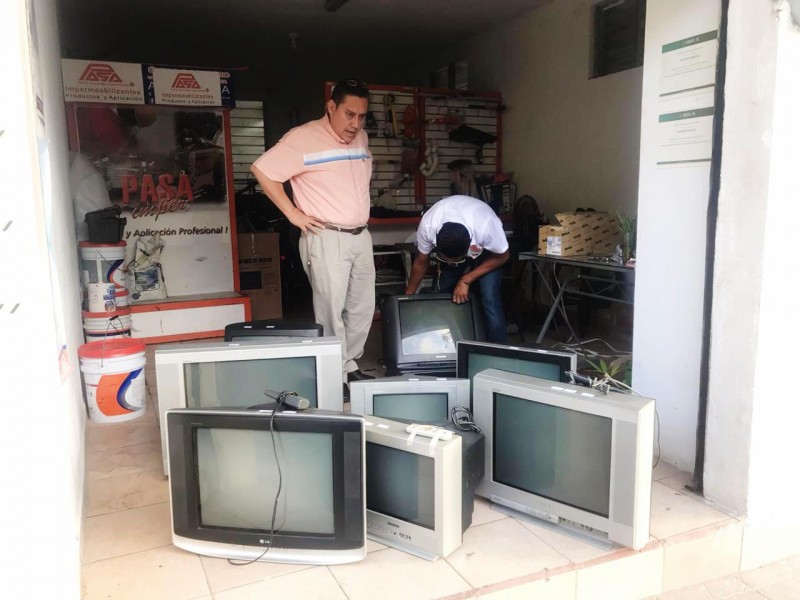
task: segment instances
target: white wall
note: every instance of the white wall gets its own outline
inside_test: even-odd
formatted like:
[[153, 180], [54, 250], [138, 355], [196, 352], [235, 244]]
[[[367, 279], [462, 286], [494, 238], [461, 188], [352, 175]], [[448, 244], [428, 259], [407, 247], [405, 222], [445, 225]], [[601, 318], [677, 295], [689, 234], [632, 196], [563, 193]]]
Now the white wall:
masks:
[[770, 142], [775, 94], [776, 45], [774, 7], [771, 3], [761, 3], [746, 8], [742, 3], [733, 2], [729, 14], [729, 33], [725, 120], [715, 264], [707, 436], [704, 487], [709, 498], [742, 514], [747, 512], [755, 385], [754, 363], [760, 351], [757, 343], [760, 318], [764, 308], [761, 304], [762, 266], [764, 259], [765, 224], [771, 153]]
[[416, 67], [419, 78], [426, 82], [428, 72], [453, 60], [468, 59], [470, 88], [479, 91], [500, 91], [507, 109], [503, 115], [503, 170], [514, 172], [518, 195], [529, 194], [536, 198], [543, 212], [548, 215], [587, 206], [614, 212], [619, 208], [632, 215], [636, 214], [639, 153], [639, 126], [642, 68], [637, 68], [595, 79], [589, 79], [591, 60], [591, 7], [597, 0], [558, 0], [502, 25]]
[[720, 0], [649, 0], [647, 4], [646, 40], [642, 98], [637, 257], [633, 353], [633, 387], [642, 394], [656, 399], [659, 417], [662, 459], [686, 471], [692, 471], [695, 457], [701, 357], [706, 240], [706, 215], [709, 193], [709, 165], [684, 168], [657, 168], [659, 83], [661, 72], [661, 48], [663, 44], [719, 28]]
[[[29, 0], [28, 10], [35, 8], [35, 27], [29, 18], [25, 0], [8, 0], [0, 4], [0, 42], [3, 52], [0, 70], [6, 91], [0, 101], [0, 163], [3, 175], [3, 200], [0, 207], [0, 279], [3, 283], [0, 294], [0, 320], [3, 332], [0, 353], [3, 375], [3, 465], [5, 538], [2, 547], [4, 573], [3, 592], [10, 597], [79, 598], [80, 589], [80, 534], [83, 498], [84, 455], [83, 440], [85, 420], [76, 347], [82, 342], [76, 252], [71, 203], [68, 192], [66, 140], [54, 0]], [[33, 77], [37, 80], [44, 109], [44, 124], [37, 120]]]
[[796, 72], [800, 59], [800, 29], [790, 23], [787, 3], [751, 3], [745, 0], [731, 1], [729, 57], [718, 240], [714, 294], [709, 414], [705, 471], [705, 493], [711, 500], [748, 515], [743, 540], [742, 569], [800, 553], [800, 514], [796, 511], [800, 487], [793, 462], [800, 452], [797, 424], [800, 419], [800, 395], [793, 383], [795, 348], [800, 328], [795, 291], [797, 225], [800, 220], [800, 181], [796, 175], [800, 141], [800, 80]]

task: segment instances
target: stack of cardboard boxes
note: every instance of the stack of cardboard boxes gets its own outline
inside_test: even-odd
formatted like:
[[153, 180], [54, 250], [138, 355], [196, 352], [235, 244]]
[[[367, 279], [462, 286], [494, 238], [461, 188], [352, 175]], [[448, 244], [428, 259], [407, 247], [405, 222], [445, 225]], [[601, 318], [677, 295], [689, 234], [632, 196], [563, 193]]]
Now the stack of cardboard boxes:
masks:
[[538, 254], [561, 256], [581, 256], [613, 254], [617, 245], [621, 243], [621, 235], [619, 230], [617, 217], [609, 213], [603, 212], [573, 212], [556, 214], [558, 226], [548, 225], [540, 226], [539, 233]]

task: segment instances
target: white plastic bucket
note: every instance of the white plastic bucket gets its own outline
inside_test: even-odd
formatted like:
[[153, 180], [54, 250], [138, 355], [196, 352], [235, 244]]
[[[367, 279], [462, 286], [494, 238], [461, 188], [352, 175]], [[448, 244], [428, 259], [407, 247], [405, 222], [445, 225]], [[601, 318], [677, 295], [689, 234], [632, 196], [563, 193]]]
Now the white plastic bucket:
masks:
[[115, 285], [112, 283], [91, 283], [87, 285], [88, 292], [87, 293], [88, 299], [87, 306], [89, 312], [93, 313], [114, 312], [116, 309], [116, 298]]
[[86, 286], [93, 283], [114, 283], [117, 288], [125, 288], [125, 273], [123, 269], [126, 256], [126, 241], [116, 243], [104, 244], [81, 241], [80, 246], [81, 260], [81, 271], [83, 275], [83, 281]]
[[79, 347], [78, 353], [85, 386], [86, 398], [90, 419], [102, 423], [109, 423], [125, 421], [141, 417], [146, 411], [145, 360], [145, 345], [140, 341], [129, 339], [115, 339], [111, 340], [90, 342]]
[[130, 337], [132, 322], [131, 313], [129, 308], [119, 308], [114, 312], [109, 313], [82, 311], [84, 333], [87, 342], [125, 337]]
[[129, 306], [130, 302], [129, 291], [126, 289], [121, 289], [117, 288], [115, 291], [115, 296], [116, 306], [119, 308], [124, 308]]

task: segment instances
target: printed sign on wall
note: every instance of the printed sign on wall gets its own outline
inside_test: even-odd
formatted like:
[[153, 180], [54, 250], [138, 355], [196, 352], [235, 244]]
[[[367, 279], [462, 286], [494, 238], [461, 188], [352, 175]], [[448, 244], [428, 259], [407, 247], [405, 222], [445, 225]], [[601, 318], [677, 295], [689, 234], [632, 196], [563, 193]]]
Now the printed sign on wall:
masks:
[[94, 200], [94, 210], [117, 205], [127, 221], [122, 239], [127, 242], [128, 261], [132, 260], [137, 241], [163, 244], [160, 259], [170, 296], [216, 292], [232, 290], [230, 220], [223, 111], [219, 109], [188, 109], [142, 105], [137, 107], [117, 106], [73, 106], [77, 146], [72, 147], [85, 165], [104, 181], [107, 193]]
[[145, 104], [145, 99], [141, 64], [70, 59], [62, 59], [62, 72], [65, 101], [70, 102], [128, 104]]
[[148, 67], [150, 81], [148, 83], [148, 103], [163, 105], [194, 106], [233, 106], [233, 101], [229, 74], [224, 72], [196, 70]]

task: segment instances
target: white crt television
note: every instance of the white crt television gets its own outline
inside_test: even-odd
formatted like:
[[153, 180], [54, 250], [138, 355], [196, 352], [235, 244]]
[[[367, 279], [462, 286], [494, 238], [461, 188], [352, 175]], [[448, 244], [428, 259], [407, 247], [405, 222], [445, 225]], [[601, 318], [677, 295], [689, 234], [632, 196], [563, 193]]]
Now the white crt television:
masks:
[[350, 409], [353, 414], [372, 415], [388, 419], [410, 420], [416, 423], [429, 423], [444, 422], [449, 421], [452, 409], [457, 406], [469, 408], [470, 394], [470, 381], [466, 379], [445, 378], [414, 375], [399, 376], [357, 381], [350, 383]]
[[486, 437], [485, 474], [475, 493], [491, 501], [499, 511], [530, 518], [535, 522], [607, 547], [613, 542], [636, 549], [643, 547], [649, 539], [650, 502], [655, 401], [651, 399], [625, 394], [602, 394], [591, 389], [488, 368], [473, 379], [474, 418]]
[[363, 416], [310, 409], [300, 412], [288, 410], [273, 414], [271, 410], [174, 409], [166, 415], [170, 468], [170, 499], [173, 545], [201, 555], [241, 560], [323, 565], [355, 562], [366, 557], [365, 437]]
[[292, 391], [309, 400], [311, 407], [336, 411], [343, 411], [341, 342], [338, 337], [319, 337], [306, 339], [276, 341], [187, 343], [170, 347], [158, 347], [155, 352], [155, 363], [164, 473], [168, 474], [165, 415], [168, 410], [178, 408], [245, 408], [273, 403], [277, 394], [283, 391]]
[[367, 535], [373, 540], [431, 561], [447, 556], [462, 543], [462, 441], [460, 436], [451, 432], [451, 440], [438, 440], [431, 451], [431, 438], [417, 435], [409, 445], [408, 424], [374, 417], [365, 417], [366, 449]]

